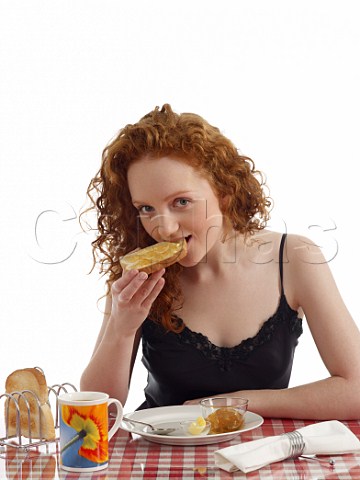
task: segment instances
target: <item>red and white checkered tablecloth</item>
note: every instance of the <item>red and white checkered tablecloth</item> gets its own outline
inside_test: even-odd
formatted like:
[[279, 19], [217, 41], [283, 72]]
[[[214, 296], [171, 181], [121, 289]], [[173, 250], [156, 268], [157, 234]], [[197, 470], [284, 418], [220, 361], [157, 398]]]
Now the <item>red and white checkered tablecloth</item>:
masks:
[[[23, 480], [57, 479], [66, 480], [84, 479], [89, 480], [130, 479], [215, 479], [224, 480], [249, 478], [254, 480], [271, 479], [295, 480], [310, 479], [360, 479], [360, 454], [338, 455], [333, 457], [336, 462], [333, 468], [326, 462], [320, 463], [314, 460], [295, 459], [278, 462], [246, 475], [241, 472], [228, 473], [215, 466], [213, 452], [218, 449], [267, 436], [285, 433], [314, 422], [296, 420], [266, 419], [263, 425], [251, 431], [246, 432], [228, 442], [202, 446], [172, 446], [152, 443], [139, 436], [134, 437], [121, 430], [114, 436], [110, 443], [110, 458], [109, 467], [101, 472], [77, 474], [66, 472], [58, 468], [58, 456], [57, 443], [26, 452], [15, 448], [5, 447], [0, 448], [0, 479]], [[360, 421], [343, 422], [360, 438]]]

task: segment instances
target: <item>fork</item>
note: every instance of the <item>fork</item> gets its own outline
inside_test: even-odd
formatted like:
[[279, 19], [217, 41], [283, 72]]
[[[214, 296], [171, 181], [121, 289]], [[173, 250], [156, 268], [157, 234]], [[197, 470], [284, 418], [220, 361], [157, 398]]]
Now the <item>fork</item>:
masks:
[[302, 434], [296, 430], [285, 434], [283, 434], [289, 438], [290, 445], [289, 452], [289, 458], [301, 458], [307, 460], [312, 460], [316, 461], [320, 463], [327, 463], [331, 467], [335, 466], [335, 461], [332, 457], [328, 460], [318, 458], [314, 455], [302, 455], [305, 448], [305, 443]]

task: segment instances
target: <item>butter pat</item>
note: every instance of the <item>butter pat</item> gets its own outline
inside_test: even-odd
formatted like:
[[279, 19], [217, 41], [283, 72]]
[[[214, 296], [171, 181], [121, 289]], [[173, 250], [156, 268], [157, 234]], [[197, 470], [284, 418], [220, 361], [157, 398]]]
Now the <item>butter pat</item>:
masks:
[[192, 435], [197, 435], [201, 434], [204, 430], [206, 426], [206, 422], [204, 418], [201, 416], [197, 418], [195, 422], [191, 422], [188, 428], [188, 433], [190, 433]]

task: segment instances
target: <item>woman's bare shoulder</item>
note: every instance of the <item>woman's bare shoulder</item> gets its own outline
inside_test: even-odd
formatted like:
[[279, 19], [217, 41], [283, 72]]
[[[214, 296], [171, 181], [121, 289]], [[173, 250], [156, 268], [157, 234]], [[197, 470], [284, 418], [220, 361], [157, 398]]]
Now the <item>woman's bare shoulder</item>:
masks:
[[327, 263], [321, 246], [316, 243], [315, 241], [308, 237], [298, 234], [292, 233], [287, 235], [286, 242], [286, 253], [289, 261], [299, 265], [322, 265]]

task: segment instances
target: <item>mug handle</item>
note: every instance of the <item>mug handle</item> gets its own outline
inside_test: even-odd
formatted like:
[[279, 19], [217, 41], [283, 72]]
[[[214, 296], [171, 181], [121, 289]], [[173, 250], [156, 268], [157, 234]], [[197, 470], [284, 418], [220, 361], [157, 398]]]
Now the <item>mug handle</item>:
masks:
[[118, 400], [113, 398], [109, 398], [107, 404], [108, 402], [108, 406], [112, 404], [115, 404], [117, 409], [117, 413], [114, 425], [111, 428], [108, 433], [108, 440], [110, 441], [113, 436], [119, 428], [123, 415], [123, 408], [121, 402]]

